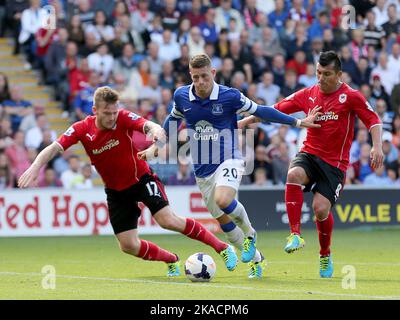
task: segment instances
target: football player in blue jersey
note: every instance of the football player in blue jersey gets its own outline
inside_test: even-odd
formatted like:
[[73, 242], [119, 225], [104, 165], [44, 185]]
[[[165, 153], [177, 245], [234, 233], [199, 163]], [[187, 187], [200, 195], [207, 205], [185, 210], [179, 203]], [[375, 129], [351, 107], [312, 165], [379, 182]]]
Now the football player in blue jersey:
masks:
[[[236, 198], [237, 193], [242, 177], [246, 170], [246, 165], [238, 146], [237, 125], [237, 114], [252, 114], [266, 121], [285, 124], [303, 128], [317, 128], [321, 126], [313, 123], [318, 114], [319, 107], [312, 110], [306, 118], [301, 120], [287, 115], [271, 107], [258, 105], [246, 97], [237, 89], [219, 85], [214, 81], [216, 70], [212, 68], [210, 59], [205, 53], [191, 57], [189, 67], [192, 84], [178, 88], [174, 94], [174, 107], [166, 119], [163, 127], [170, 138], [176, 134], [181, 120], [185, 119], [187, 128], [191, 154], [197, 183], [208, 209], [214, 218], [217, 219], [228, 240], [241, 251], [241, 261], [250, 265], [249, 278], [261, 278], [265, 262], [264, 257], [256, 246], [257, 234], [250, 221], [244, 207]], [[154, 144], [147, 149], [137, 154], [143, 159], [149, 160], [158, 154], [158, 144]]]

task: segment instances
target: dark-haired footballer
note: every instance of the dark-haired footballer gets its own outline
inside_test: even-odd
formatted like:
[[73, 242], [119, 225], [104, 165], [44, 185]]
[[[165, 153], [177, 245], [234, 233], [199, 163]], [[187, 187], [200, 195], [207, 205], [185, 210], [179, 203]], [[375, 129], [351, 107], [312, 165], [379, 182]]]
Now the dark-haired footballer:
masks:
[[[372, 167], [377, 168], [383, 164], [383, 155], [381, 138], [382, 134], [382, 124], [374, 110], [361, 93], [340, 80], [342, 73], [340, 59], [335, 51], [328, 51], [320, 54], [316, 70], [318, 84], [301, 90], [293, 94], [274, 105], [277, 110], [289, 114], [303, 110], [307, 115], [315, 106], [323, 107], [318, 111], [323, 113], [314, 122], [322, 126], [318, 130], [311, 128], [307, 129], [307, 135], [302, 148], [291, 163], [288, 171], [285, 195], [286, 208], [288, 214], [291, 233], [284, 249], [287, 253], [291, 253], [304, 247], [305, 242], [300, 233], [300, 223], [303, 200], [303, 192], [310, 191], [314, 192], [312, 207], [315, 214], [320, 246], [320, 276], [324, 278], [332, 278], [333, 270], [333, 263], [330, 250], [331, 238], [334, 220], [330, 209], [338, 199], [343, 187], [345, 176], [349, 163], [349, 152], [353, 137], [355, 119], [357, 115], [371, 133], [373, 144], [370, 155]], [[242, 127], [257, 120], [255, 116], [251, 116], [240, 121], [238, 126]]]

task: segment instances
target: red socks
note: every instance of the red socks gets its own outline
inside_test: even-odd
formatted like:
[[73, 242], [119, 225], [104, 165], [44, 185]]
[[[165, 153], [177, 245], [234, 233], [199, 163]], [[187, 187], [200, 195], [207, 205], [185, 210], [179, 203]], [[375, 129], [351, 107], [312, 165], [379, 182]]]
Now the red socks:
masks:
[[202, 225], [198, 222], [193, 219], [187, 218], [186, 221], [186, 225], [183, 234], [187, 236], [192, 239], [200, 241], [212, 247], [218, 253], [227, 248], [227, 244], [219, 240], [214, 234], [209, 231]]
[[301, 211], [303, 203], [303, 195], [302, 186], [297, 184], [292, 184], [288, 183], [286, 184], [285, 195], [286, 208], [288, 215], [291, 233], [294, 233], [300, 235], [300, 229]]
[[141, 244], [138, 256], [139, 257], [145, 260], [160, 261], [162, 261], [168, 263], [176, 262], [178, 258], [177, 257], [176, 255], [170, 252], [159, 247], [155, 244], [149, 241], [144, 240], [140, 240]]
[[328, 218], [324, 219], [326, 220], [320, 221], [316, 220], [316, 224], [318, 232], [319, 239], [320, 245], [320, 255], [325, 256], [330, 254], [330, 248], [331, 238], [334, 222], [333, 216], [331, 212], [329, 212]]

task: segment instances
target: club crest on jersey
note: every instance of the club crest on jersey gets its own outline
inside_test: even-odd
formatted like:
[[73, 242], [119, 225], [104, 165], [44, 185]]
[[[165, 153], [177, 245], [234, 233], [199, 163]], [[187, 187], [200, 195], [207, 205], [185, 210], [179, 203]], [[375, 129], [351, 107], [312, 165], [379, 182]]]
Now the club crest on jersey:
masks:
[[213, 104], [212, 107], [212, 113], [215, 115], [221, 115], [223, 112], [223, 108], [222, 104]]
[[347, 94], [341, 94], [339, 97], [339, 101], [340, 103], [344, 103], [347, 99]]
[[140, 116], [132, 112], [131, 111], [128, 115], [129, 119], [130, 117], [132, 121], [136, 120], [140, 118]]
[[75, 130], [72, 126], [70, 127], [65, 131], [64, 135], [70, 137], [75, 131]]

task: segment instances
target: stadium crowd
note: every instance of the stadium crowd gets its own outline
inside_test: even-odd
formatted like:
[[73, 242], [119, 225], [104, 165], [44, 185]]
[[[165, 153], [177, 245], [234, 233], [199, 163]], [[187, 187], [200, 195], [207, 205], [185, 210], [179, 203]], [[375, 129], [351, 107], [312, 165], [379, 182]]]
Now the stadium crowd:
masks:
[[[61, 102], [66, 129], [72, 122], [90, 116], [94, 90], [99, 86], [108, 85], [119, 91], [123, 107], [161, 125], [172, 107], [173, 92], [177, 87], [190, 83], [188, 68], [189, 59], [192, 55], [206, 52], [217, 70], [216, 82], [237, 88], [258, 104], [271, 105], [302, 88], [316, 84], [315, 65], [320, 51], [334, 50], [340, 53], [343, 65], [343, 81], [361, 91], [383, 122], [383, 148], [385, 155], [385, 167], [374, 171], [370, 165], [369, 155], [371, 144], [369, 134], [360, 121], [356, 127], [351, 152], [351, 165], [346, 176], [346, 184], [384, 185], [400, 185], [400, 0], [355, 1], [337, 0], [123, 0], [48, 0], [14, 1], [2, 0], [0, 4], [0, 36], [11, 36], [15, 39], [14, 54], [25, 53], [28, 68], [39, 70], [41, 75], [40, 83], [54, 87], [55, 99]], [[56, 133], [50, 130], [45, 108], [24, 100], [23, 87], [9, 86], [6, 74], [0, 73], [0, 189], [14, 188], [17, 180], [39, 152], [56, 139]], [[243, 184], [259, 186], [284, 185], [289, 163], [296, 153], [306, 133], [295, 128], [262, 123], [251, 125], [255, 133], [250, 142], [244, 133], [241, 140], [247, 159], [254, 160], [255, 168], [252, 174], [243, 178]], [[78, 156], [66, 151], [44, 169], [39, 185], [43, 187], [93, 188], [91, 165], [80, 163]], [[170, 185], [185, 185], [196, 184], [190, 164], [184, 163], [155, 164], [151, 165], [163, 182]], [[49, 4], [54, 11], [56, 28], [44, 27], [42, 21]], [[346, 21], [341, 9], [346, 5], [352, 5], [356, 13], [355, 19]], [[149, 145], [142, 134], [135, 133], [134, 140], [141, 149]], [[180, 140], [185, 141], [184, 128], [181, 128]], [[166, 158], [168, 153], [164, 150], [159, 157]]]

